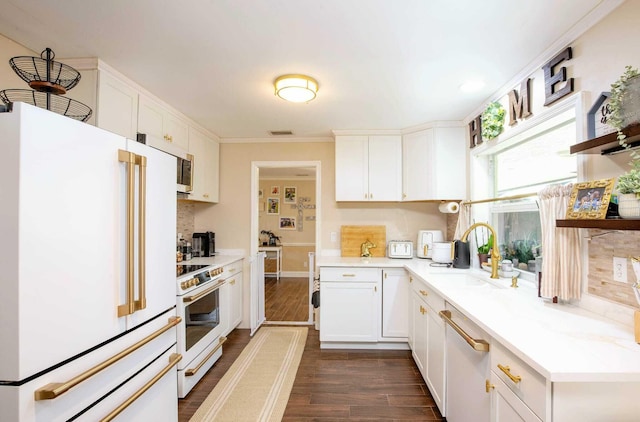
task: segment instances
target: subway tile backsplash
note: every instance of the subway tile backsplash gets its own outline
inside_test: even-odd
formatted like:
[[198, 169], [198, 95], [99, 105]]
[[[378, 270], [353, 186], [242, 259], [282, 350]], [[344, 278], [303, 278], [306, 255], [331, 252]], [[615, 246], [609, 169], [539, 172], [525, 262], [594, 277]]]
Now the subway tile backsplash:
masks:
[[191, 239], [194, 232], [194, 224], [195, 204], [190, 202], [184, 201], [177, 201], [177, 233], [181, 233], [184, 239]]

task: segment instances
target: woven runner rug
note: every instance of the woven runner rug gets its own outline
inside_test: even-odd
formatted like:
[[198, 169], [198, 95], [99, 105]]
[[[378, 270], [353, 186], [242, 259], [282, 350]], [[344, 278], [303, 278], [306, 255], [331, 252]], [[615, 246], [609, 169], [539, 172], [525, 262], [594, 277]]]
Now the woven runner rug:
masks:
[[261, 327], [189, 421], [191, 422], [232, 421], [236, 422], [281, 421], [288, 401], [307, 338], [308, 327]]

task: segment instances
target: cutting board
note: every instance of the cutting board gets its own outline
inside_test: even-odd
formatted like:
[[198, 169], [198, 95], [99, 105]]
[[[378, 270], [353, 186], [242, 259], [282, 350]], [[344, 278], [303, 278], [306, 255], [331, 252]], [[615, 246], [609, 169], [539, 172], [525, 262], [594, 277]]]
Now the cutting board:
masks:
[[348, 225], [343, 225], [341, 228], [341, 256], [346, 257], [361, 257], [361, 244], [368, 240], [375, 244], [376, 248], [371, 248], [370, 251], [373, 257], [386, 257], [386, 226], [370, 226]]

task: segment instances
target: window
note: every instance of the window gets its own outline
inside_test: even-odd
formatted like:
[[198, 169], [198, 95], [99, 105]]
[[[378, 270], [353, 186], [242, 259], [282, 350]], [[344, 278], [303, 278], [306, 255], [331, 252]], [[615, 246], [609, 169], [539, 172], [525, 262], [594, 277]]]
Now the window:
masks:
[[[575, 182], [577, 175], [577, 158], [569, 154], [569, 147], [576, 142], [576, 132], [575, 111], [571, 109], [552, 118], [503, 143], [503, 147], [489, 156], [492, 163], [494, 191], [497, 197], [507, 197], [530, 193], [536, 193], [549, 184]], [[536, 200], [531, 197], [517, 200], [509, 200], [494, 202], [490, 209], [491, 218], [498, 235], [501, 255], [506, 259], [518, 260], [520, 270], [535, 272], [534, 258], [542, 254], [540, 217]]]

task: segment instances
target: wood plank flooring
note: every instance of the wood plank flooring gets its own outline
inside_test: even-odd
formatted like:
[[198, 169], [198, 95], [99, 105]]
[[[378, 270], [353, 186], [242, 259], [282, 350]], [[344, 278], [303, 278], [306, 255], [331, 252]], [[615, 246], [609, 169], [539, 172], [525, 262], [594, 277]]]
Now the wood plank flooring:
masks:
[[[320, 350], [319, 332], [310, 326], [306, 345], [284, 416], [283, 422], [338, 421], [399, 421], [403, 420], [444, 422], [416, 366], [409, 351]], [[179, 422], [187, 422], [250, 340], [248, 329], [235, 329], [229, 336], [223, 348], [223, 355], [185, 399], [179, 400]]]
[[310, 305], [309, 292], [309, 279], [305, 277], [291, 277], [283, 278], [282, 276], [278, 282], [275, 277], [265, 277], [265, 316], [267, 321], [274, 322], [305, 322], [309, 320], [309, 309]]

